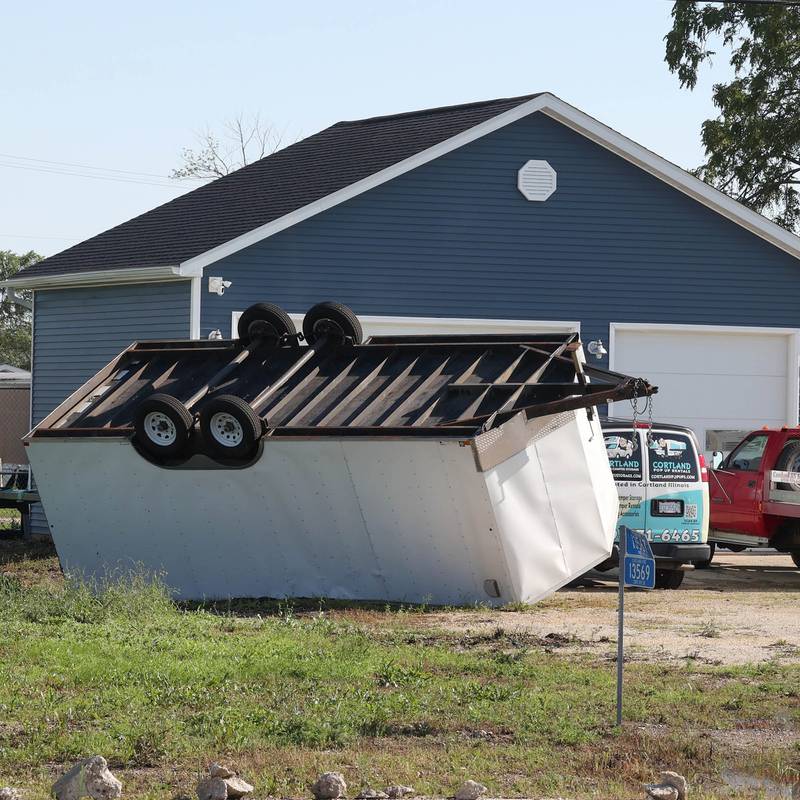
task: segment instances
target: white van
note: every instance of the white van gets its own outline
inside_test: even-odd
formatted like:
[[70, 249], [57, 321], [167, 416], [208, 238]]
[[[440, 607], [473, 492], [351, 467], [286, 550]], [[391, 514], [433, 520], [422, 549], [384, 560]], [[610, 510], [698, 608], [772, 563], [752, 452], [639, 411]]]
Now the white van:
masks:
[[[618, 524], [647, 533], [656, 559], [656, 588], [676, 589], [682, 584], [685, 564], [704, 563], [712, 556], [707, 542], [709, 517], [708, 471], [694, 434], [688, 427], [654, 423], [648, 438], [648, 425], [624, 420], [604, 419], [602, 426], [609, 461], [619, 494], [620, 507]], [[616, 545], [611, 559], [597, 567], [603, 571], [618, 566]]]

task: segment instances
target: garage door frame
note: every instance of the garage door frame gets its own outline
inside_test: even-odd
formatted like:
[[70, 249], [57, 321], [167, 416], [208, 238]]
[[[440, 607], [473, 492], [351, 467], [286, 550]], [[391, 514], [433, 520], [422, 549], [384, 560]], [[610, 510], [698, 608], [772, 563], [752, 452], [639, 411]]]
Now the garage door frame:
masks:
[[784, 423], [795, 427], [798, 423], [800, 388], [800, 329], [794, 328], [759, 326], [732, 326], [688, 324], [609, 322], [609, 369], [615, 370], [616, 354], [616, 331], [670, 332], [730, 334], [734, 335], [781, 336], [788, 338], [786, 371], [787, 385], [785, 401], [786, 417]]

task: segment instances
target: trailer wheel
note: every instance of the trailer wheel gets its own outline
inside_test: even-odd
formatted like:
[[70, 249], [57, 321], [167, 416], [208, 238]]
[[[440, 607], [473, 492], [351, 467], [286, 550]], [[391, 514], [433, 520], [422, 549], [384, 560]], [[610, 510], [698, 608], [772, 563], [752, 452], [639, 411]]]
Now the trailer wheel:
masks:
[[790, 556], [792, 560], [796, 567], [800, 568], [800, 550], [795, 550], [790, 552]]
[[303, 321], [303, 336], [310, 345], [324, 337], [329, 337], [342, 344], [347, 339], [352, 340], [353, 344], [361, 344], [363, 337], [363, 331], [357, 316], [348, 306], [332, 301], [327, 301], [316, 304], [306, 314]]
[[[775, 467], [775, 471], [800, 472], [800, 442], [795, 441], [787, 444], [781, 452], [776, 462]], [[800, 482], [777, 483], [777, 489], [791, 491], [800, 491]]]
[[709, 544], [710, 550], [710, 554], [708, 559], [693, 562], [696, 569], [706, 569], [710, 568], [714, 555], [715, 555], [716, 543], [712, 542]]
[[248, 344], [252, 341], [259, 338], [266, 344], [273, 346], [277, 345], [284, 336], [296, 334], [295, 325], [287, 313], [276, 304], [268, 303], [257, 303], [250, 306], [241, 314], [237, 326], [238, 337], [243, 343]]
[[221, 395], [208, 401], [200, 412], [200, 427], [204, 440], [214, 455], [225, 458], [245, 458], [251, 455], [263, 433], [263, 428], [261, 419], [247, 402], [235, 395]]
[[655, 588], [660, 589], [678, 589], [682, 584], [684, 577], [684, 570], [661, 569], [657, 569], [655, 577]]
[[193, 417], [181, 401], [171, 395], [156, 393], [142, 401], [137, 408], [134, 423], [136, 441], [147, 452], [159, 459], [174, 458], [181, 454], [186, 447], [194, 422]]

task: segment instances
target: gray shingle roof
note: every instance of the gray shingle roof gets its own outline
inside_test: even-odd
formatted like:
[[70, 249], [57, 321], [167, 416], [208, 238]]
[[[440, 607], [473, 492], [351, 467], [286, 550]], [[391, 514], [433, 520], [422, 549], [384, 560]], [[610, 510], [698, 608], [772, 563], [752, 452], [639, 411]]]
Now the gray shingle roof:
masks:
[[201, 187], [25, 269], [25, 276], [46, 276], [117, 269], [174, 266], [367, 177], [536, 97], [532, 95], [494, 100], [339, 123], [211, 183]]

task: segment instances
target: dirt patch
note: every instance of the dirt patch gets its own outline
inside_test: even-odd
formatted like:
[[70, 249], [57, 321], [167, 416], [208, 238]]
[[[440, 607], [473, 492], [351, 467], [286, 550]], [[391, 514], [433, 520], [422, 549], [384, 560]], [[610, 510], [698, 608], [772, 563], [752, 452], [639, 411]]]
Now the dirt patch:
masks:
[[58, 558], [52, 543], [49, 539], [40, 538], [29, 540], [14, 536], [10, 537], [0, 536], [0, 575], [16, 579], [24, 585], [31, 585], [43, 582], [61, 582], [63, 578]]
[[[708, 729], [699, 728], [691, 730], [692, 736], [698, 736], [709, 742], [710, 746], [722, 748], [726, 753], [751, 754], [755, 751], [770, 749], [785, 749], [790, 750], [797, 744], [797, 732], [791, 727], [774, 720], [764, 720], [760, 723], [730, 730]], [[674, 735], [674, 729], [662, 724], [635, 725], [635, 729], [647, 738], [656, 739]]]
[[[668, 662], [690, 658], [708, 664], [738, 664], [777, 660], [783, 663], [800, 663], [800, 617], [795, 613], [800, 595], [800, 572], [787, 555], [749, 553], [734, 554], [723, 550], [717, 554], [712, 569], [689, 572], [681, 589], [671, 591], [629, 592], [626, 602], [626, 640], [630, 659]], [[614, 659], [617, 630], [617, 586], [598, 575], [586, 585], [565, 589], [543, 602], [522, 610], [447, 611], [416, 616], [412, 619], [418, 626], [435, 628], [458, 634], [464, 643], [491, 642], [500, 630], [504, 641], [513, 641], [515, 637], [532, 645], [557, 647], [560, 652], [589, 652], [603, 658]]]

